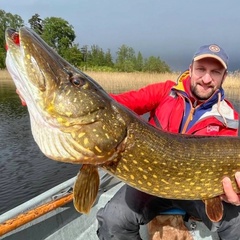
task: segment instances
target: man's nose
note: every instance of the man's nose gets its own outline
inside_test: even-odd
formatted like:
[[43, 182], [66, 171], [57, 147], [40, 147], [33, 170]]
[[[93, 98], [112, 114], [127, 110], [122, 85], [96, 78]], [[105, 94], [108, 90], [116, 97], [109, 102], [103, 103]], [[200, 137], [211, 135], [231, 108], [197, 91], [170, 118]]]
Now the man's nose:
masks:
[[202, 80], [204, 84], [210, 84], [208, 83], [212, 82], [213, 79], [212, 78], [210, 73], [206, 73], [202, 78]]

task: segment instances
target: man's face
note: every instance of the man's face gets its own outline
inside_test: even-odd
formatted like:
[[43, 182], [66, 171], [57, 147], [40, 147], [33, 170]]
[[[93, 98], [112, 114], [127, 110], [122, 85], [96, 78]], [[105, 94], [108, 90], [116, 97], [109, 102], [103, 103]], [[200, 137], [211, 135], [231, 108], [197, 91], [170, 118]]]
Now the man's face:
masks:
[[192, 93], [197, 99], [201, 100], [205, 100], [211, 97], [216, 90], [220, 88], [227, 74], [227, 71], [219, 61], [213, 58], [206, 58], [199, 60], [192, 63], [189, 68], [191, 79], [191, 86], [190, 86]]

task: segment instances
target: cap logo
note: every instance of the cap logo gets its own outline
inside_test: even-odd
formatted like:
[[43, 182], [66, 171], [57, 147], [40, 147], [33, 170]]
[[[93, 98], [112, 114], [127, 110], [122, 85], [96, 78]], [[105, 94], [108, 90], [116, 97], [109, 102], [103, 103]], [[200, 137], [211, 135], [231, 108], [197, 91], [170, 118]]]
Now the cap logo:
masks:
[[216, 52], [214, 53], [219, 52], [220, 52], [220, 48], [216, 45], [211, 45], [210, 44], [209, 49], [211, 52]]

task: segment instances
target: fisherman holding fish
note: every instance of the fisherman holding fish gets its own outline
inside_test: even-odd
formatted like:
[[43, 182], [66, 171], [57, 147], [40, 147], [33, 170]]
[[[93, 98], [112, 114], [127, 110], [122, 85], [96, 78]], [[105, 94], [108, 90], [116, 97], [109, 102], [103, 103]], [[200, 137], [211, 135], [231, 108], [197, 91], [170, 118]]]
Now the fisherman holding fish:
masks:
[[[228, 67], [228, 57], [224, 50], [219, 46], [215, 44], [201, 46], [194, 56], [188, 70], [183, 73], [178, 79], [177, 84], [173, 81], [169, 80], [164, 83], [158, 83], [149, 85], [137, 91], [133, 91], [111, 96], [117, 101], [140, 115], [150, 112], [149, 123], [158, 128], [174, 133], [213, 136], [238, 136], [238, 113], [234, 110], [233, 106], [224, 96], [224, 92], [222, 85], [226, 78]], [[161, 212], [173, 208], [183, 209], [188, 215], [200, 220], [212, 231], [217, 231], [220, 239], [233, 240], [240, 239], [240, 195], [234, 192], [230, 179], [226, 176], [222, 181], [223, 187], [225, 194], [221, 196], [224, 212], [220, 221], [215, 222], [210, 220], [205, 211], [205, 203], [201, 200], [175, 200], [156, 197], [140, 191], [125, 184], [106, 205], [106, 206], [98, 211], [97, 217], [99, 224], [99, 228], [97, 232], [99, 239], [104, 240], [140, 240], [139, 227], [150, 222], [153, 219]], [[236, 181], [240, 189], [240, 171], [235, 174]]]
[[[105, 207], [99, 210], [97, 217], [99, 224], [98, 235], [100, 239], [140, 240], [139, 226], [148, 223], [163, 211], [173, 208], [185, 210], [187, 214], [201, 220], [212, 231], [216, 231], [221, 239], [233, 240], [240, 239], [240, 193], [240, 181], [239, 162], [240, 156], [238, 132], [238, 115], [230, 102], [225, 99], [222, 84], [226, 80], [228, 65], [228, 57], [222, 48], [215, 44], [203, 46], [196, 52], [188, 70], [180, 76], [177, 83], [170, 81], [150, 85], [137, 91], [133, 91], [110, 97], [95, 81], [65, 61], [32, 30], [24, 27], [18, 31], [8, 28], [5, 35], [7, 47], [6, 65], [15, 83], [22, 101], [28, 108], [33, 136], [41, 151], [48, 157], [58, 161], [82, 164], [73, 189], [73, 200], [76, 210], [82, 213], [88, 213], [93, 205], [98, 193], [99, 185], [98, 167], [102, 168], [128, 184], [121, 188]], [[149, 123], [155, 127], [149, 125], [123, 106], [125, 106], [140, 115], [150, 111]], [[131, 188], [135, 187], [145, 192]], [[204, 136], [217, 136], [209, 138]]]

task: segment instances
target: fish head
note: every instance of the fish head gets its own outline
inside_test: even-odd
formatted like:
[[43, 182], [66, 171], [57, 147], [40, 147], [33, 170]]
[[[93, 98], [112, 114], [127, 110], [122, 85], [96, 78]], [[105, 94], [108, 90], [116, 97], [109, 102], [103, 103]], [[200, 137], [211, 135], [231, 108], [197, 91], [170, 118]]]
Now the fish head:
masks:
[[5, 34], [7, 49], [6, 65], [20, 95], [26, 103], [30, 117], [31, 126], [33, 137], [43, 153], [48, 157], [59, 161], [79, 163], [86, 163], [99, 164], [114, 159], [118, 153], [118, 150], [126, 135], [126, 117], [120, 106], [114, 102], [112, 98], [105, 92], [101, 86], [88, 76], [70, 64], [56, 53], [57, 52], [44, 42], [42, 38], [29, 28], [23, 27], [17, 31], [11, 28], [7, 29]]

